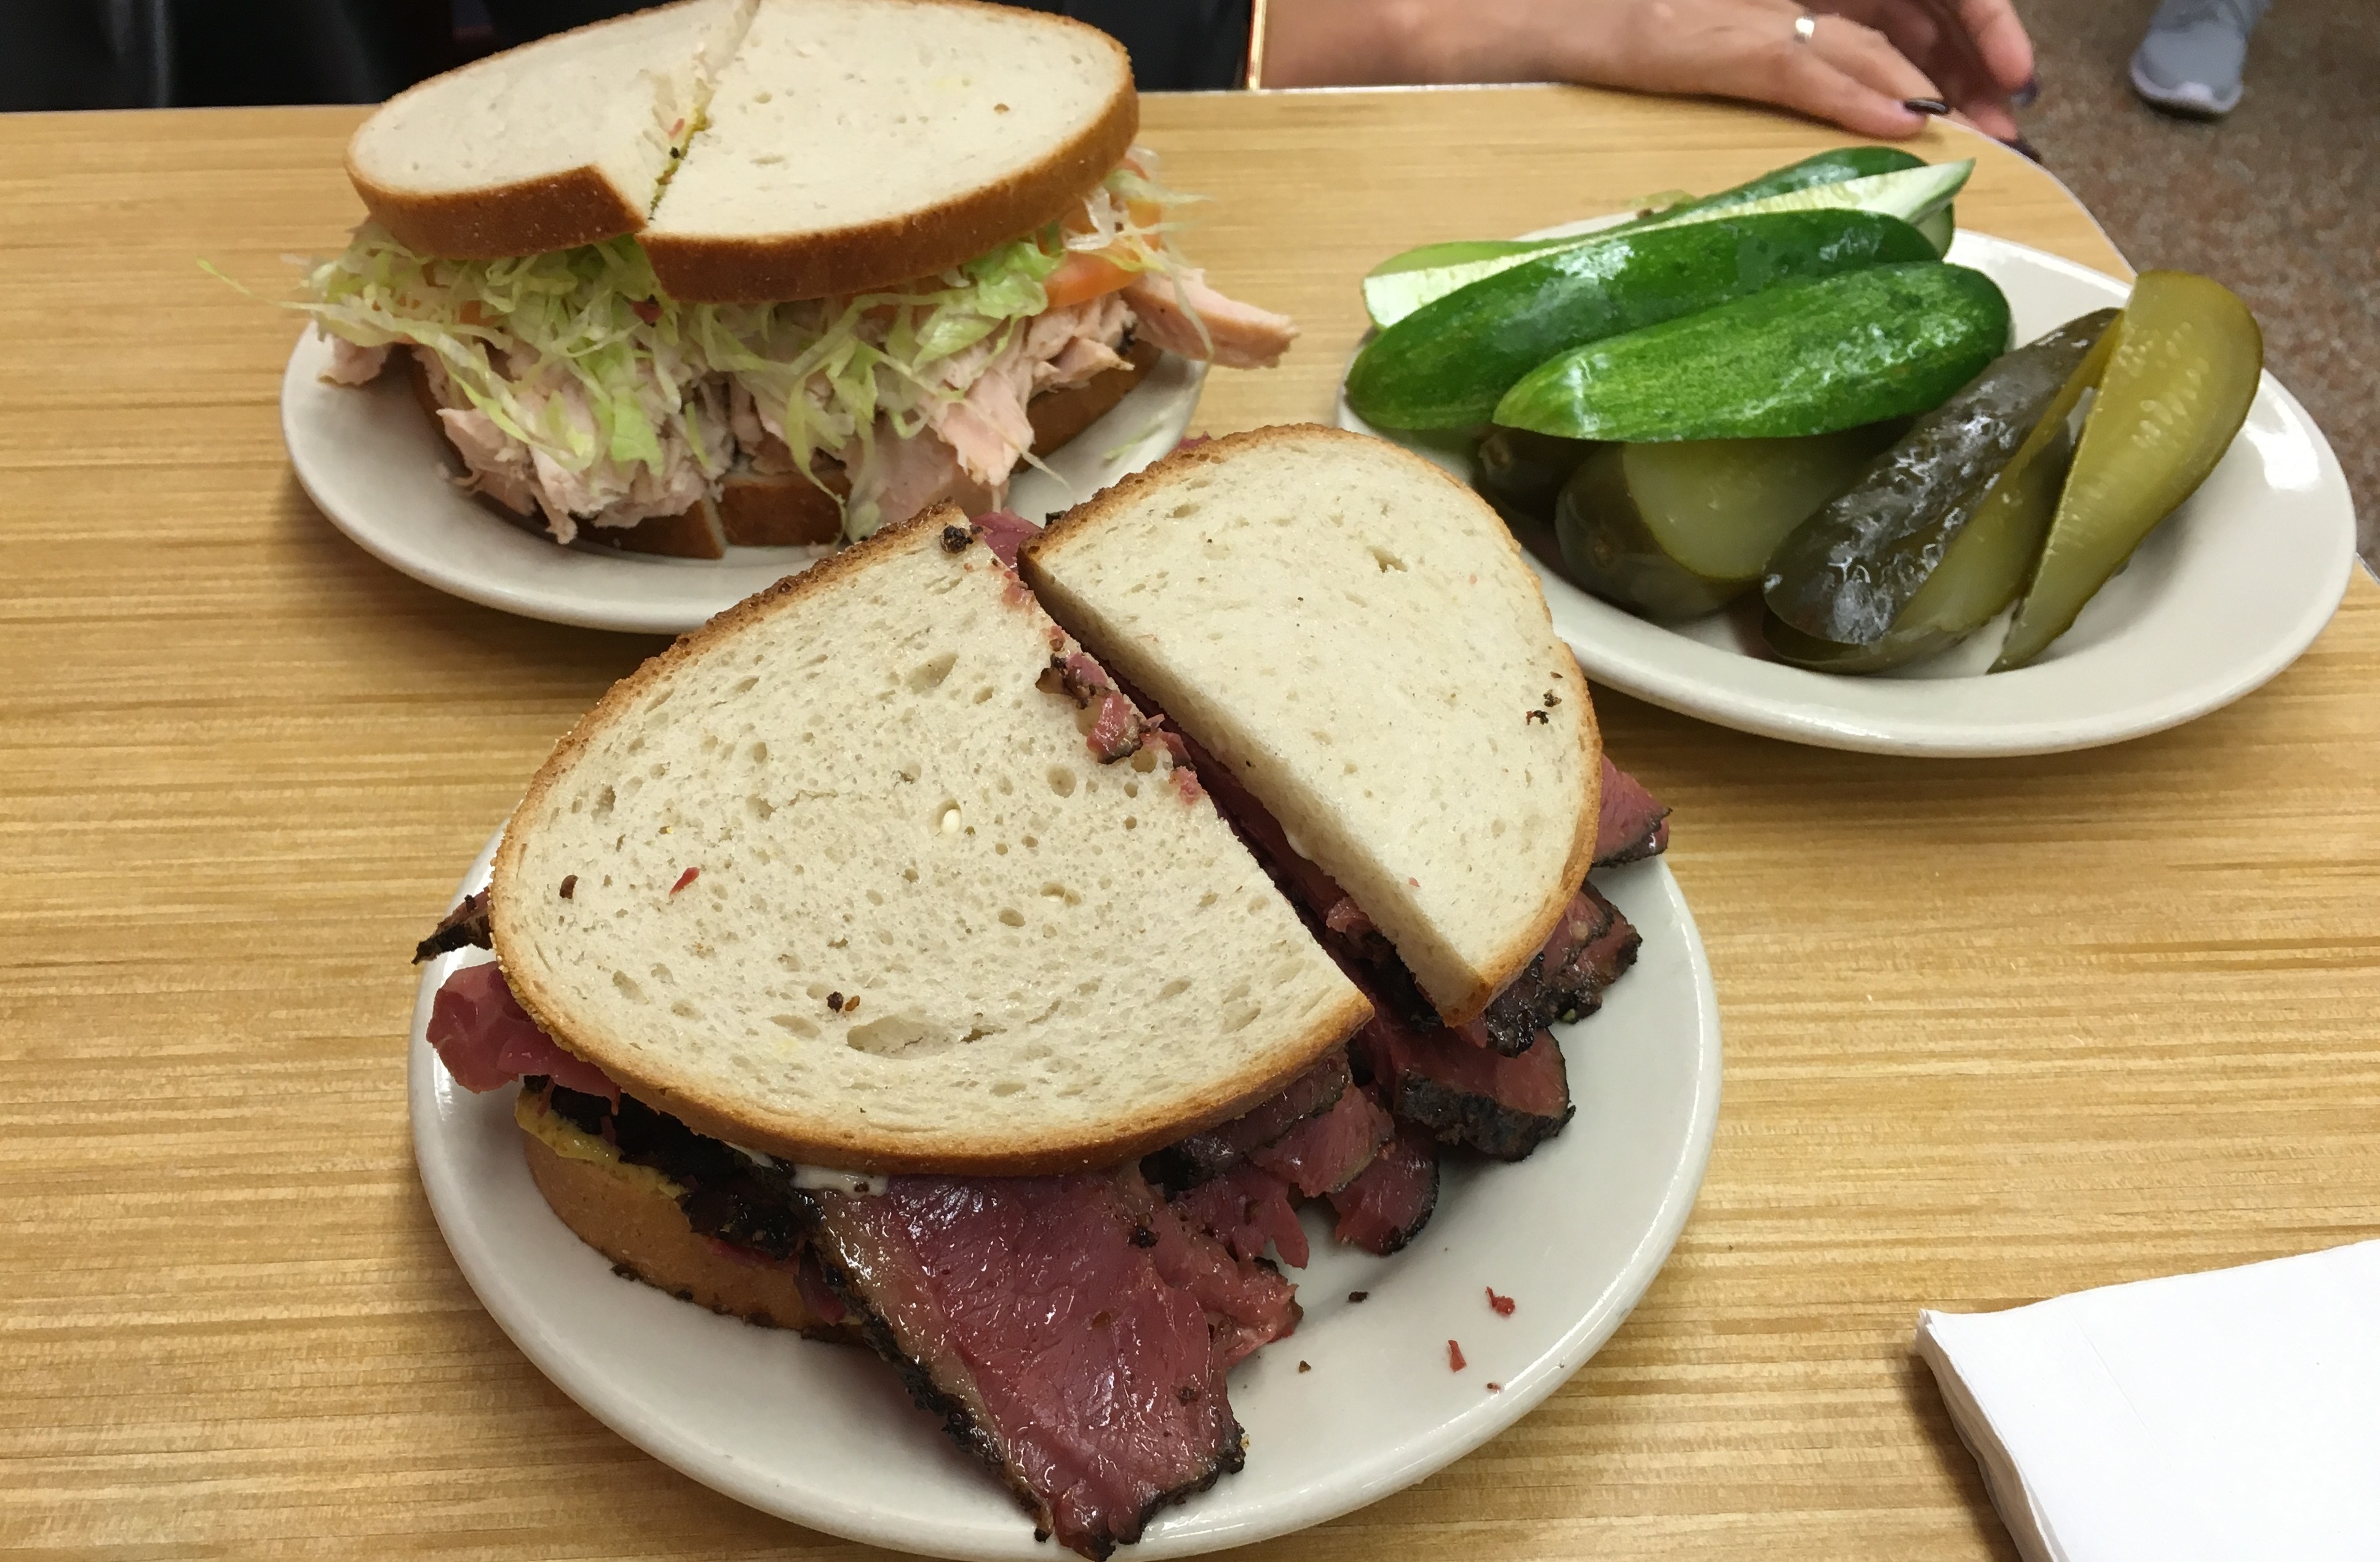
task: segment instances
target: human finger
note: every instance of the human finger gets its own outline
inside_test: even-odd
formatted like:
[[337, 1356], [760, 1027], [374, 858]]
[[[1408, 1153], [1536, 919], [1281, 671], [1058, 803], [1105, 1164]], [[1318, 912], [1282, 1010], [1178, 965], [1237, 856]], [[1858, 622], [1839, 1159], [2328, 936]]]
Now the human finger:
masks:
[[1899, 52], [1942, 88], [1939, 97], [1955, 102], [1993, 92], [1989, 75], [1960, 24], [1919, 0], [1825, 0], [1829, 9], [1879, 30]]
[[1930, 70], [1941, 42], [1941, 27], [1932, 12], [1916, 0], [1822, 0], [1825, 8], [1881, 31], [1910, 61]]
[[1716, 91], [1724, 95], [1776, 103], [1838, 125], [1855, 133], [1900, 139], [1922, 130], [1926, 116], [1905, 106], [1905, 99], [1932, 95], [1930, 83], [1895, 54], [1897, 71], [1876, 57], [1874, 46], [1856, 36], [1867, 30], [1836, 17], [1820, 18], [1806, 42], [1789, 30], [1779, 40], [1765, 40], [1713, 61]]
[[2007, 139], [2017, 134], [2006, 91], [1995, 80], [1959, 19], [1932, 8], [1936, 0], [1830, 0], [1847, 15], [1872, 21], [1895, 48], [1938, 84], [1937, 97], [1970, 116], [1997, 139]]
[[1942, 97], [1937, 82], [1883, 33], [1840, 15], [1831, 15], [1813, 29], [1808, 46], [1843, 73], [1899, 103]]
[[2034, 48], [2023, 26], [2008, 0], [1936, 0], [1936, 4], [1947, 4], [1973, 45], [1974, 53], [2004, 96], [2017, 93], [2034, 79], [2036, 65]]
[[[2005, 0], [1883, 0], [1890, 13], [1906, 19], [1913, 47], [1921, 36], [1931, 36], [1931, 54], [1912, 55], [1942, 83], [1944, 99], [1969, 115], [1981, 129], [1999, 139], [2010, 140], [2018, 134], [2010, 97], [2030, 79], [2033, 67], [2030, 45]], [[1983, 40], [1974, 30], [1980, 22], [2004, 57], [1997, 67], [1986, 57]], [[2014, 55], [2007, 54], [2007, 30], [2012, 30], [2022, 50]], [[2021, 66], [2023, 73], [2011, 82], [2002, 73]]]

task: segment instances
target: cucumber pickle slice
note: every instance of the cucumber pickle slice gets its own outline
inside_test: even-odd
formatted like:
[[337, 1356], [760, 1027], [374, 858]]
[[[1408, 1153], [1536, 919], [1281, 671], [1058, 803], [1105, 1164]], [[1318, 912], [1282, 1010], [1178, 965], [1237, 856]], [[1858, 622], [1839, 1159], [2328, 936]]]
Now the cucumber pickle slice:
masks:
[[[1852, 484], [1787, 537], [1768, 562], [1763, 593], [1774, 629], [1770, 646], [1788, 660], [1846, 671], [1888, 666], [1940, 648], [1952, 624], [1911, 615], [1912, 606], [2021, 454], [2025, 472], [2037, 466], [2090, 378], [2084, 371], [2118, 311], [2106, 309], [2077, 319], [2025, 346], [2001, 356], [1914, 425]], [[1959, 618], [1998, 591], [1997, 603], [1960, 632], [1971, 630], [2007, 604], [2020, 578], [2030, 550], [2007, 556], [2038, 510], [2037, 482], [2012, 497], [2034, 500], [2033, 509], [1995, 511], [1992, 542], [1981, 543], [1962, 569], [1998, 563], [2005, 586], [1954, 575], [1928, 605]]]
[[1592, 232], [1538, 240], [1463, 241], [1407, 251], [1378, 266], [1362, 283], [1366, 310], [1376, 326], [1386, 329], [1424, 305], [1536, 258], [1560, 250], [1585, 248], [1651, 231], [1770, 212], [1859, 209], [1920, 224], [1949, 205], [1973, 171], [1973, 159], [1948, 163], [1922, 164], [1837, 182], [1790, 188], [1733, 204], [1717, 197]]
[[1787, 282], [1730, 303], [1590, 344], [1538, 366], [1512, 388], [1494, 410], [1496, 423], [1562, 437], [1630, 442], [1808, 436], [1852, 428], [1933, 408], [1979, 372], [2008, 345], [2008, 302], [1988, 277], [1964, 267], [1924, 262], [1877, 266], [1826, 279]]
[[1757, 584], [1766, 562], [1779, 541], [1859, 473], [1900, 431], [1898, 422], [1801, 439], [1689, 442], [1605, 445], [1587, 457], [1560, 494], [1553, 518], [1565, 573], [1585, 589], [1656, 619], [1675, 620], [1713, 612]]
[[2262, 333], [2244, 303], [2210, 278], [2153, 270], [2137, 278], [2043, 550], [1992, 672], [2023, 667], [2070, 627], [2082, 608], [2153, 529], [2198, 489], [2236, 437], [2252, 403], [2262, 370]]
[[1682, 195], [1677, 202], [1647, 211], [1637, 217], [1585, 234], [1534, 240], [1450, 241], [1418, 247], [1402, 252], [1373, 267], [1366, 280], [1516, 256], [1536, 255], [1699, 212], [1738, 206], [1802, 188], [1835, 184], [1925, 165], [1922, 159], [1900, 148], [1870, 146], [1829, 150], [1765, 174], [1704, 199]]
[[1461, 428], [1486, 422], [1505, 393], [1537, 365], [1580, 345], [1722, 305], [1789, 280], [1832, 276], [1880, 264], [1932, 261], [1936, 254], [1927, 238], [1899, 219], [1868, 212], [1828, 211], [1759, 214], [1658, 230], [1540, 257], [1427, 305], [1393, 324], [1365, 346], [1349, 369], [1344, 388], [1350, 407], [1371, 423], [1403, 429]]

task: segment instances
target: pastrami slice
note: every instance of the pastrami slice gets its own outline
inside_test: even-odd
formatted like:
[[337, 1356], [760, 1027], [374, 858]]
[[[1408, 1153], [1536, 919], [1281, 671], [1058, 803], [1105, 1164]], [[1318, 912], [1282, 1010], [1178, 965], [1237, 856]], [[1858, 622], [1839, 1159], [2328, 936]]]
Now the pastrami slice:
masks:
[[1595, 858], [1597, 867], [1634, 862], [1665, 852], [1668, 842], [1670, 808], [1657, 801], [1645, 787], [1632, 776], [1613, 764], [1608, 757], [1603, 757]]
[[462, 900], [450, 910], [428, 937], [418, 942], [412, 963], [418, 965], [439, 956], [468, 947], [492, 948], [492, 936], [489, 921], [489, 890], [482, 889]]
[[1333, 1050], [1276, 1095], [1242, 1116], [1145, 1157], [1141, 1168], [1150, 1181], [1173, 1190], [1186, 1189], [1222, 1174], [1244, 1160], [1250, 1152], [1273, 1144], [1301, 1123], [1333, 1108], [1348, 1088], [1352, 1078], [1344, 1048]]
[[601, 1069], [559, 1047], [521, 1007], [499, 967], [491, 961], [456, 968], [436, 992], [424, 1035], [455, 1082], [477, 1094], [494, 1090], [527, 1075], [543, 1075], [568, 1088], [618, 1102], [620, 1088]]
[[1344, 1091], [1330, 1108], [1299, 1123], [1275, 1142], [1251, 1152], [1250, 1159], [1309, 1198], [1330, 1195], [1354, 1180], [1394, 1134], [1390, 1115], [1362, 1091]]
[[1521, 1160], [1564, 1127], [1573, 1114], [1563, 1052], [1550, 1031], [1539, 1031], [1528, 1049], [1510, 1058], [1474, 1044], [1458, 1032], [1442, 1027], [1426, 1030], [1412, 1026], [1383, 1010], [1358, 1035], [1356, 1047], [1373, 1080], [1383, 1090], [1398, 1120], [1427, 1129], [1439, 1143], [1466, 1144], [1496, 1159]]
[[1469, 1039], [1509, 1056], [1526, 1051], [1538, 1033], [1553, 1023], [1582, 1021], [1600, 1008], [1601, 993], [1633, 963], [1642, 938], [1614, 905], [1589, 883], [1574, 895], [1547, 942], [1526, 969], [1500, 993], [1479, 1020], [1461, 1029]]
[[914, 1399], [996, 1469], [1061, 1544], [1095, 1559], [1138, 1537], [1148, 1516], [1242, 1466], [1242, 1434], [1228, 1402], [1222, 1360], [1198, 1297], [1167, 1281], [1156, 1254], [1162, 1239], [1134, 1208], [1148, 1193], [1134, 1173], [1020, 1179], [893, 1178], [881, 1196], [814, 1193], [815, 1241], [829, 1278], [867, 1324], [868, 1340], [904, 1374]]
[[1226, 1371], [1257, 1350], [1294, 1331], [1303, 1315], [1293, 1285], [1269, 1263], [1253, 1255], [1238, 1256], [1180, 1206], [1164, 1203], [1147, 1184], [1123, 1176], [1116, 1183], [1139, 1223], [1133, 1241], [1148, 1247], [1164, 1280], [1194, 1297], [1206, 1314], [1218, 1368]]
[[1338, 1217], [1334, 1233], [1338, 1240], [1379, 1256], [1398, 1252], [1416, 1237], [1433, 1215], [1439, 1193], [1439, 1147], [1428, 1131], [1415, 1124], [1400, 1124], [1395, 1137], [1350, 1184], [1330, 1195], [1331, 1205]]
[[1292, 1200], [1293, 1190], [1281, 1179], [1254, 1164], [1243, 1164], [1191, 1190], [1175, 1201], [1175, 1207], [1198, 1229], [1212, 1234], [1239, 1257], [1254, 1260], [1263, 1254], [1269, 1243], [1291, 1267], [1304, 1268], [1310, 1258], [1309, 1243]]

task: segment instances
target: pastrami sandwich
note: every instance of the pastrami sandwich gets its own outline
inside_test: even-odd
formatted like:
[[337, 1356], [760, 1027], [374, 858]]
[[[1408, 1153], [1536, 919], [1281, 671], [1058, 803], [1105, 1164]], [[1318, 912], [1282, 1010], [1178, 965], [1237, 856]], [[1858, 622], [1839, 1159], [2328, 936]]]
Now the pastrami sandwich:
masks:
[[[1607, 800], [1624, 816], [1634, 788], [1604, 762], [1584, 677], [1553, 630], [1540, 589], [1509, 531], [1472, 491], [1412, 453], [1333, 429], [1263, 429], [1188, 450], [1090, 500], [1022, 548], [1022, 574], [1059, 623], [1182, 729], [1199, 772], [1377, 1009], [1358, 1045], [1390, 1104], [1404, 1120], [1496, 1156], [1518, 1159], [1571, 1117], [1565, 1066], [1550, 1024], [1583, 1018], [1636, 954], [1637, 936], [1586, 879], [1591, 866], [1656, 850], [1659, 817], [1604, 834]], [[1454, 1076], [1489, 1088], [1448, 1088]]]
[[[616, 686], [554, 751], [508, 825], [487, 890], [458, 906], [420, 954], [490, 946], [497, 958], [454, 971], [434, 1002], [429, 1039], [460, 1084], [484, 1091], [523, 1081], [515, 1111], [538, 1187], [575, 1232], [636, 1276], [720, 1311], [873, 1347], [1061, 1543], [1095, 1557], [1136, 1538], [1153, 1513], [1242, 1465], [1228, 1370], [1299, 1323], [1290, 1268], [1310, 1258], [1300, 1203], [1325, 1208], [1337, 1240], [1386, 1254], [1430, 1218], [1443, 1154], [1525, 1155], [1571, 1116], [1560, 1050], [1542, 1023], [1510, 1055], [1477, 1022], [1535, 972], [1583, 1013], [1634, 952], [1635, 934], [1609, 905], [1592, 955], [1555, 954], [1593, 856], [1658, 848], [1659, 810], [1603, 764], [1585, 691], [1491, 511], [1424, 464], [1357, 437], [1293, 429], [1236, 437], [1176, 455], [1040, 536], [1017, 517], [942, 510], [894, 526], [714, 621]], [[1244, 667], [1140, 645], [1176, 633], [1241, 649]], [[1368, 855], [1402, 882], [1451, 872], [1464, 892], [1378, 886], [1354, 866]], [[1453, 1029], [1420, 992], [1443, 989], [1473, 1011]], [[1111, 543], [1148, 549], [1143, 568], [1102, 572]], [[1310, 583], [1311, 613], [1272, 584], [1288, 570]], [[1625, 820], [1601, 817], [1622, 793], [1643, 801]], [[1350, 919], [1394, 930], [1373, 950]]]
[[1179, 198], [1160, 185], [1154, 156], [1133, 148], [1138, 107], [1123, 50], [1103, 33], [1062, 18], [966, 0], [683, 0], [493, 55], [411, 89], [375, 112], [350, 141], [347, 172], [371, 215], [345, 253], [310, 273], [309, 310], [334, 345], [333, 379], [357, 384], [402, 368], [490, 503], [566, 543], [580, 537], [642, 551], [718, 558], [726, 544], [832, 544], [952, 499], [975, 511], [997, 505], [1016, 466], [1069, 440], [1122, 397], [1164, 350], [1244, 368], [1271, 364], [1296, 333], [1287, 319], [1220, 297], [1172, 245]]

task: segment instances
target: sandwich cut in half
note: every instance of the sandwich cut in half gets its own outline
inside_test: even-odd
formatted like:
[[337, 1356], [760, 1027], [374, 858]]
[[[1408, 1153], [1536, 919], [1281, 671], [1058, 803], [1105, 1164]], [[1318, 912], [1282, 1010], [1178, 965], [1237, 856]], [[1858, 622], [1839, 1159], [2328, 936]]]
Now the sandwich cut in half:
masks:
[[493, 946], [516, 998], [546, 1034], [644, 1101], [703, 1132], [787, 1160], [857, 1170], [1031, 1174], [1113, 1167], [1275, 1093], [1354, 1028], [1366, 1008], [1198, 791], [1175, 781], [1163, 750], [1147, 751], [1146, 766], [1100, 763], [1049, 667], [1072, 648], [953, 510], [945, 509], [748, 599], [619, 683], [573, 730], [527, 789], [494, 861], [489, 910]]
[[418, 85], [377, 110], [350, 140], [346, 169], [370, 216], [344, 253], [310, 272], [305, 307], [334, 345], [331, 379], [360, 385], [395, 367], [407, 374], [486, 501], [564, 543], [582, 538], [646, 551], [719, 558], [727, 544], [824, 546], [952, 500], [975, 512], [998, 505], [1016, 465], [1065, 442], [1111, 406], [1167, 351], [1244, 368], [1274, 363], [1296, 332], [1286, 319], [1218, 296], [1172, 244], [1182, 198], [1163, 188], [1153, 154], [1133, 148], [1138, 109], [1125, 53], [1105, 33], [1059, 17], [966, 0], [683, 0], [524, 45]]
[[559, 745], [506, 825], [487, 891], [468, 901], [420, 952], [488, 945], [497, 960], [455, 971], [434, 999], [429, 1039], [459, 1084], [482, 1090], [526, 1081], [515, 1106], [534, 1177], [558, 1216], [616, 1264], [693, 1302], [816, 1335], [865, 1338], [1065, 1544], [1093, 1554], [1136, 1536], [1148, 1513], [1241, 1464], [1224, 1373], [1297, 1320], [1292, 1287], [1168, 1203], [1135, 1169], [1142, 1156], [1232, 1121], [1334, 1061], [1369, 1010], [1167, 745], [1113, 695], [1086, 695], [1099, 671], [1038, 607], [978, 528], [950, 506], [885, 530], [719, 617], [616, 685]]
[[[1524, 1154], [1572, 1115], [1565, 1072], [1550, 1023], [1582, 1017], [1635, 953], [1636, 935], [1586, 880], [1600, 850], [1605, 765], [1584, 676], [1552, 626], [1536, 575], [1494, 510], [1429, 462], [1382, 441], [1309, 425], [1259, 430], [1182, 451], [1078, 507], [1020, 551], [1021, 572], [1054, 617], [1186, 734], [1201, 777], [1376, 1003], [1366, 1042], [1393, 1106], [1448, 1137], [1502, 1156]], [[1438, 1100], [1443, 1082], [1419, 1060], [1439, 1056], [1495, 1075], [1508, 1111], [1484, 1115], [1475, 1102]]]
[[[1524, 1156], [1571, 1117], [1562, 1054], [1542, 1023], [1513, 1054], [1440, 1023], [1395, 954], [1252, 792], [1256, 733], [1292, 754], [1283, 706], [1328, 727], [1342, 756], [1297, 829], [1340, 836], [1414, 877], [1509, 839], [1523, 866], [1478, 865], [1466, 899], [1405, 898], [1405, 911], [1503, 1004], [1530, 971], [1552, 971], [1582, 1014], [1634, 954], [1636, 933], [1572, 868], [1661, 849], [1662, 809], [1607, 766], [1597, 819], [1594, 729], [1584, 688], [1539, 641], [1544, 606], [1446, 495], [1371, 442], [1291, 429], [1177, 455], [1149, 480], [1172, 526], [1141, 535], [1157, 574], [1200, 573], [1214, 589], [1180, 601], [1184, 633], [1212, 632], [1305, 691], [1270, 705], [1245, 670], [1188, 659], [1169, 696], [1202, 724], [1209, 756], [1053, 619], [1014, 571], [1018, 552], [1064, 560], [1133, 490], [1095, 500], [1041, 538], [1020, 517], [941, 511], [886, 530], [716, 619], [618, 685], [559, 745], [508, 824], [488, 888], [457, 906], [416, 957], [490, 947], [496, 958], [454, 969], [434, 999], [427, 1037], [454, 1078], [474, 1091], [511, 1086], [531, 1176], [564, 1222], [625, 1272], [716, 1310], [878, 1350], [930, 1413], [1013, 1487], [1041, 1529], [1093, 1557], [1136, 1538], [1152, 1514], [1242, 1465], [1229, 1369], [1299, 1324], [1292, 1270], [1310, 1261], [1306, 1205], [1342, 1243], [1388, 1255], [1432, 1218], [1445, 1156]], [[1267, 627], [1247, 614], [1293, 568], [1317, 590], [1363, 597]], [[1603, 909], [1560, 951], [1537, 905], [1562, 886]], [[1332, 803], [1343, 777], [1378, 774], [1403, 812]], [[1402, 694], [1378, 695], [1384, 648], [1402, 660]], [[1542, 719], [1498, 717], [1524, 683]]]

